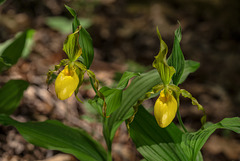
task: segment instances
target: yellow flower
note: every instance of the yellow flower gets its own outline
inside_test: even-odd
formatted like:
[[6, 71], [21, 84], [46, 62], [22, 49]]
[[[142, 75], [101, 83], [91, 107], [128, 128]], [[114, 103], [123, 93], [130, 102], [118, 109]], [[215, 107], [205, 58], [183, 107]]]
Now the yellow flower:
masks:
[[70, 97], [76, 89], [78, 85], [79, 81], [79, 80], [78, 76], [76, 72], [73, 68], [69, 70], [67, 65], [59, 74], [55, 82], [55, 91], [57, 96], [60, 100], [64, 100]]
[[163, 128], [167, 127], [172, 121], [174, 118], [176, 114], [177, 108], [177, 102], [173, 95], [172, 96], [172, 91], [168, 90], [165, 93], [165, 90], [162, 90], [159, 97], [156, 102], [154, 108], [154, 112], [155, 118], [159, 126]]

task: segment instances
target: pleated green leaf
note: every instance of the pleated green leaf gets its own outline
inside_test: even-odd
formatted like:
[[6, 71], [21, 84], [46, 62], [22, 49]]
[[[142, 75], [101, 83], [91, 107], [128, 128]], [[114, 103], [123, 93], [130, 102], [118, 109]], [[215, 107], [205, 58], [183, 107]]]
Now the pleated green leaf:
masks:
[[108, 146], [111, 146], [112, 141], [114, 136], [117, 129], [121, 124], [124, 121], [129, 118], [133, 114], [133, 110], [132, 107], [140, 98], [144, 97], [145, 93], [149, 91], [154, 86], [162, 82], [161, 81], [161, 80], [157, 71], [158, 70], [152, 70], [148, 72], [143, 74], [142, 74], [134, 79], [133, 80], [127, 89], [123, 91], [122, 100], [119, 108], [111, 114], [111, 117], [105, 119], [104, 126], [104, 136], [107, 142]]
[[185, 81], [189, 74], [194, 72], [200, 67], [200, 63], [195, 61], [189, 60], [185, 60], [184, 70], [182, 75], [179, 81], [179, 84], [183, 83]]
[[134, 72], [130, 72], [126, 71], [126, 73], [125, 71], [121, 78], [117, 86], [117, 89], [119, 89], [123, 90], [127, 86], [129, 81], [132, 77], [139, 76], [139, 73]]
[[198, 161], [202, 160], [202, 157], [200, 151], [202, 147], [205, 143], [211, 134], [218, 128], [231, 130], [237, 133], [240, 133], [240, 118], [237, 117], [233, 118], [227, 118], [218, 123], [209, 125], [204, 130], [200, 130], [196, 132], [190, 133], [184, 133], [181, 131], [172, 123], [166, 128], [160, 128], [157, 124], [155, 120], [154, 116], [149, 113], [141, 106], [138, 111], [133, 122], [130, 125], [130, 135], [134, 142], [136, 146], [138, 151], [144, 156], [146, 160], [153, 161], [167, 161], [171, 160], [186, 161], [190, 160], [193, 161]]
[[[89, 69], [94, 57], [94, 50], [91, 36], [90, 35], [82, 25], [81, 28], [79, 32], [79, 44], [82, 49], [82, 53], [83, 53], [80, 59], [85, 66]], [[73, 31], [74, 33], [76, 30], [81, 24], [78, 19], [77, 16], [76, 12], [70, 7], [66, 5], [65, 6], [74, 18], [72, 25]]]
[[79, 38], [79, 42], [80, 46], [82, 49], [82, 57], [84, 61], [83, 64], [89, 69], [94, 57], [94, 51], [93, 46], [92, 39], [90, 35], [85, 29], [84, 27], [81, 27]]
[[179, 26], [179, 28], [175, 30], [175, 35], [173, 47], [172, 52], [167, 61], [169, 66], [173, 66], [174, 67], [176, 71], [173, 76], [172, 78], [173, 82], [173, 84], [178, 85], [179, 83], [179, 81], [182, 76], [184, 70], [185, 60], [180, 46], [181, 36], [182, 38], [181, 31], [181, 26]]
[[27, 88], [29, 84], [29, 83], [23, 80], [10, 80], [1, 88], [0, 89], [0, 113], [9, 114], [13, 113], [15, 110], [19, 105], [21, 98], [22, 100], [23, 93]]
[[218, 123], [209, 125], [204, 129], [202, 131], [202, 129], [196, 132], [192, 133], [186, 133], [182, 136], [182, 140], [181, 147], [182, 147], [189, 158], [191, 160], [196, 160], [197, 155], [209, 137], [216, 129], [226, 129], [231, 130], [237, 133], [240, 133], [240, 119], [239, 117], [235, 117], [233, 118], [226, 118], [221, 121]]
[[155, 118], [141, 106], [140, 106], [138, 111], [135, 117], [133, 122], [130, 125], [130, 135], [137, 148], [137, 149], [143, 156], [146, 160], [151, 161], [187, 161], [189, 160], [183, 149], [181, 147], [181, 143], [183, 132], [181, 131], [172, 123], [167, 127], [165, 128], [160, 128], [155, 120]]
[[[105, 87], [105, 86], [100, 89], [100, 92], [104, 95], [107, 106], [106, 113], [107, 116], [109, 116], [116, 110], [120, 107], [122, 100], [122, 95], [123, 91], [126, 87], [128, 84], [129, 80], [133, 77], [137, 76], [140, 74], [133, 72], [124, 72], [124, 73], [121, 78], [117, 86], [117, 88], [113, 88]], [[99, 107], [102, 107], [103, 105], [103, 101], [97, 96], [96, 95], [94, 99], [89, 101], [89, 103], [99, 111]]]
[[111, 113], [117, 109], [120, 105], [122, 98], [122, 90], [113, 88], [113, 89], [106, 87], [102, 87], [104, 88], [101, 88], [100, 92], [104, 95], [107, 106], [106, 113], [107, 116], [110, 116]]
[[67, 153], [73, 154], [77, 158], [82, 161], [106, 161], [106, 153], [102, 146], [84, 131], [76, 128], [72, 128], [61, 123], [61, 122], [54, 120], [50, 120], [43, 122], [31, 122], [21, 123], [16, 121], [12, 119], [8, 116], [0, 113], [0, 122], [1, 124], [14, 126], [27, 141], [37, 146], [43, 147], [47, 149], [58, 150]]

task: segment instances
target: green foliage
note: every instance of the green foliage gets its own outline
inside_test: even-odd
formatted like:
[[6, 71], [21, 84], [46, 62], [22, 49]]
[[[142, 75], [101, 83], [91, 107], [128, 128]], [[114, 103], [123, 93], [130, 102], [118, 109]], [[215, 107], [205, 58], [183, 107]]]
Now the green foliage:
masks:
[[7, 0], [0, 0], [0, 5], [1, 5]]
[[138, 150], [144, 157], [146, 159], [150, 161], [171, 160], [176, 160], [183, 161], [190, 160], [194, 161], [198, 160], [202, 160], [200, 153], [200, 150], [210, 135], [218, 128], [231, 130], [237, 133], [240, 133], [240, 118], [234, 117], [236, 118], [227, 118], [218, 123], [209, 125], [209, 126], [202, 130], [202, 129], [196, 132], [190, 133], [184, 133], [181, 131], [172, 123], [166, 128], [160, 128], [157, 124], [154, 117], [150, 114], [142, 107], [141, 107], [136, 115], [134, 120], [130, 126], [130, 135], [134, 142]]
[[169, 160], [174, 161], [184, 161], [188, 160], [188, 159], [180, 145], [181, 143], [181, 137], [183, 134], [183, 132], [177, 128], [177, 126], [172, 123], [167, 127], [165, 128], [160, 128], [155, 120], [156, 119], [141, 106], [138, 111], [133, 122], [130, 125], [130, 135], [136, 146], [138, 151], [144, 156], [144, 158], [150, 161], [158, 161], [162, 160], [167, 161]]
[[[131, 78], [139, 75], [138, 73], [130, 72], [125, 72], [122, 76], [117, 86], [117, 88], [102, 87], [100, 90], [100, 91], [104, 96], [106, 101], [107, 107], [106, 111], [106, 115], [109, 116], [116, 110], [120, 107], [122, 100], [123, 89], [125, 89], [128, 84], [128, 83]], [[103, 102], [99, 97], [95, 97], [95, 99], [90, 101], [89, 103], [93, 106], [100, 111], [99, 109], [103, 106]]]
[[58, 150], [63, 152], [72, 154], [80, 160], [83, 161], [106, 161], [106, 153], [102, 146], [84, 131], [80, 129], [73, 128], [66, 126], [60, 122], [54, 120], [50, 120], [43, 122], [30, 122], [22, 123], [18, 122], [3, 114], [0, 114], [0, 122], [1, 124], [14, 126], [27, 141], [33, 144], [47, 149]]
[[168, 48], [165, 42], [163, 41], [159, 31], [157, 27], [157, 32], [159, 39], [160, 43], [160, 47], [159, 52], [157, 56], [155, 56], [155, 59], [153, 63], [153, 67], [157, 69], [159, 73], [161, 79], [164, 85], [168, 85], [171, 81], [173, 74], [177, 71], [175, 71], [174, 67], [168, 65], [166, 59], [167, 54], [168, 52]]
[[173, 84], [178, 85], [179, 83], [179, 81], [182, 76], [184, 69], [184, 64], [185, 66], [184, 59], [185, 61], [183, 54], [181, 50], [180, 43], [182, 35], [181, 34], [181, 26], [179, 26], [179, 28], [175, 31], [175, 35], [173, 47], [172, 52], [169, 58], [168, 59], [168, 65], [172, 66], [174, 67], [176, 71], [173, 76], [172, 78], [173, 82]]
[[133, 112], [134, 112], [132, 108], [135, 103], [142, 97], [144, 97], [145, 93], [149, 91], [154, 85], [159, 84], [161, 80], [159, 78], [158, 72], [155, 70], [150, 70], [152, 71], [142, 74], [134, 79], [133, 80], [127, 89], [123, 91], [121, 104], [119, 108], [110, 115], [112, 116], [104, 120], [104, 129], [103, 133], [107, 143], [111, 148], [111, 144], [114, 136], [117, 129], [121, 124], [121, 123], [127, 119], [132, 116]]
[[9, 114], [7, 115], [12, 114], [19, 105], [21, 98], [22, 100], [23, 94], [23, 93], [27, 88], [29, 84], [29, 83], [23, 80], [10, 80], [1, 88], [0, 89], [0, 113]]
[[185, 60], [184, 70], [179, 82], [179, 84], [183, 83], [186, 79], [189, 74], [194, 72], [200, 67], [200, 63], [198, 62], [197, 62], [190, 60]]
[[[81, 28], [79, 32], [79, 44], [82, 49], [82, 59], [81, 59], [83, 64], [84, 64], [88, 70], [93, 60], [94, 55], [94, 51], [93, 46], [92, 39], [90, 35], [82, 25]], [[65, 5], [65, 6], [74, 18], [72, 25], [73, 29], [73, 32], [75, 32], [77, 28], [81, 25], [77, 17], [77, 15], [75, 11], [71, 8], [69, 6]]]
[[9, 40], [4, 43], [0, 45], [0, 72], [7, 69], [13, 65], [17, 63], [18, 59], [21, 57], [27, 57], [33, 44], [33, 39], [34, 30], [25, 30], [27, 31], [17, 34], [17, 35], [13, 40]]
[[53, 17], [50, 17], [46, 18], [46, 24], [53, 29], [59, 31], [59, 32], [64, 34], [68, 34], [72, 32], [72, 28], [70, 24], [72, 23], [72, 20], [66, 18], [64, 17], [57, 16]]
[[[53, 17], [50, 17], [46, 18], [46, 24], [53, 29], [59, 31], [59, 32], [64, 34], [68, 34], [72, 32], [72, 26], [70, 25], [73, 21], [73, 19], [69, 19], [65, 17], [57, 16]], [[89, 28], [92, 24], [92, 21], [90, 19], [84, 18], [80, 18], [81, 25], [85, 28]]]
[[82, 53], [83, 51], [82, 57], [84, 61], [83, 62], [84, 65], [89, 69], [89, 68], [92, 63], [94, 56], [94, 51], [93, 46], [92, 39], [89, 33], [82, 27], [79, 33], [80, 33], [79, 40], [80, 47], [82, 48]]
[[82, 51], [79, 45], [79, 30], [81, 29], [77, 28], [75, 32], [69, 35], [68, 36], [64, 43], [63, 48], [63, 49], [67, 55], [70, 61], [72, 61], [72, 62], [78, 59], [78, 58], [82, 53]]

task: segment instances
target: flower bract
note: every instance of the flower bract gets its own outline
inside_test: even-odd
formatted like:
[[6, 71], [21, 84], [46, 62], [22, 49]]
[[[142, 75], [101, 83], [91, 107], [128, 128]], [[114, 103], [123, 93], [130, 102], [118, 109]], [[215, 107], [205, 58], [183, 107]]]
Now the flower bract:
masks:
[[70, 68], [70, 70], [67, 65], [59, 74], [55, 82], [55, 91], [57, 96], [60, 100], [64, 100], [70, 97], [76, 89], [79, 83], [79, 79], [77, 74], [74, 68]]
[[163, 128], [167, 127], [172, 121], [174, 118], [176, 114], [177, 110], [177, 102], [175, 98], [172, 94], [172, 91], [168, 90], [162, 90], [159, 97], [156, 101], [154, 108], [154, 115], [159, 126]]

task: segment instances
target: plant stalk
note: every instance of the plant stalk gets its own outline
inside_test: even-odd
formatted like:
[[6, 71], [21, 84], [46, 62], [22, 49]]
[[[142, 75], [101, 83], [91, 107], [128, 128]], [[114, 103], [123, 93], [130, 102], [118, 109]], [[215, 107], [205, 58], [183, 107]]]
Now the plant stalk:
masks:
[[188, 132], [184, 125], [182, 120], [181, 117], [179, 110], [178, 108], [177, 113], [177, 117], [179, 122], [185, 133]]

